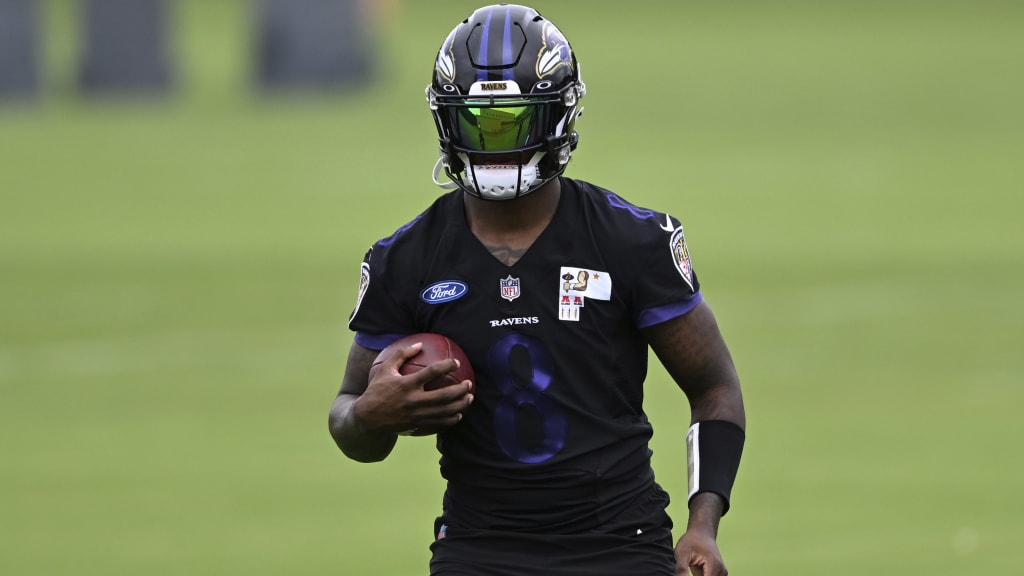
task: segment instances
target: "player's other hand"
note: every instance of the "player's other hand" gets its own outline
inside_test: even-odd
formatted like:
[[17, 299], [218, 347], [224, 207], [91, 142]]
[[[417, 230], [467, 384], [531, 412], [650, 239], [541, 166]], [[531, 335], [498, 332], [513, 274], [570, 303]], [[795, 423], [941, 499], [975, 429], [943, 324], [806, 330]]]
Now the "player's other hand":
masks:
[[727, 576], [728, 572], [720, 553], [713, 533], [690, 529], [682, 535], [675, 548], [676, 568], [676, 576]]
[[418, 353], [422, 345], [418, 343], [399, 350], [397, 354], [370, 369], [367, 388], [352, 408], [359, 425], [369, 431], [416, 434], [420, 431], [435, 431], [457, 424], [472, 402], [471, 385], [468, 380], [435, 390], [423, 390], [427, 383], [456, 370], [457, 364], [453, 358], [435, 362], [414, 373], [406, 375], [400, 374], [399, 369], [406, 361]]

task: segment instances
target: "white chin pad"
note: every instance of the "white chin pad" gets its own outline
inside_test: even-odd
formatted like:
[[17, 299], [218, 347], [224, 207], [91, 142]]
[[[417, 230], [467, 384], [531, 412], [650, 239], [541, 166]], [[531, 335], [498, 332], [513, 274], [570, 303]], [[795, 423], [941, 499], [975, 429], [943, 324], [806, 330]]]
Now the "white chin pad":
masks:
[[465, 173], [465, 181], [468, 186], [474, 189], [484, 198], [497, 200], [515, 198], [517, 194], [522, 195], [530, 191], [532, 186], [539, 181], [538, 170], [536, 166], [522, 166], [521, 172], [519, 166], [492, 165], [475, 165], [472, 170], [467, 169]]

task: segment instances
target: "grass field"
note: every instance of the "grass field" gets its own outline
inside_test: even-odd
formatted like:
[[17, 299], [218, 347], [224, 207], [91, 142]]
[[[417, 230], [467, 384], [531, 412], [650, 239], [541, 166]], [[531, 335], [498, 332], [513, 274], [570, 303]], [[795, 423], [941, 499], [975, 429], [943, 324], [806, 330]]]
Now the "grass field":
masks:
[[[581, 144], [569, 172], [682, 218], [706, 295], [729, 340], [744, 382], [749, 422], [747, 452], [719, 541], [733, 575], [1024, 574], [1023, 440], [1024, 324], [1024, 5], [1010, 1], [724, 2], [549, 2], [536, 5], [568, 35], [580, 57], [588, 86]], [[0, 106], [0, 573], [13, 575], [328, 574], [404, 576], [424, 573], [442, 486], [431, 439], [404, 439], [387, 462], [364, 466], [344, 460], [326, 433], [326, 416], [351, 338], [344, 325], [354, 300], [359, 261], [368, 245], [416, 215], [438, 193], [428, 179], [437, 148], [422, 94], [439, 41], [477, 3], [408, 1], [382, 31], [378, 82], [342, 97], [260, 99], [248, 92], [244, 2], [181, 0], [176, 11], [182, 82], [180, 96], [163, 102], [87, 102], [69, 89], [75, 41], [71, 1], [50, 0], [47, 48], [48, 93], [38, 104]], [[686, 402], [659, 368], [647, 386], [658, 480], [677, 496], [671, 512], [684, 522]]]

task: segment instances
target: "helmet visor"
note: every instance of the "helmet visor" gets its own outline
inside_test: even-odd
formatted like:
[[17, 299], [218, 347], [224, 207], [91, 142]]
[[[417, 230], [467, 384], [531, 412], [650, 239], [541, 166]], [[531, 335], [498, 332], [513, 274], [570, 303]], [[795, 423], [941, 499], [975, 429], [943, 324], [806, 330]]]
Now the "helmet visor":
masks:
[[543, 142], [543, 137], [546, 131], [546, 114], [547, 106], [525, 100], [508, 101], [495, 105], [488, 101], [478, 101], [468, 100], [464, 105], [447, 108], [447, 112], [454, 118], [450, 125], [453, 138], [458, 145], [466, 150], [486, 152], [503, 152], [514, 151], [538, 145]]

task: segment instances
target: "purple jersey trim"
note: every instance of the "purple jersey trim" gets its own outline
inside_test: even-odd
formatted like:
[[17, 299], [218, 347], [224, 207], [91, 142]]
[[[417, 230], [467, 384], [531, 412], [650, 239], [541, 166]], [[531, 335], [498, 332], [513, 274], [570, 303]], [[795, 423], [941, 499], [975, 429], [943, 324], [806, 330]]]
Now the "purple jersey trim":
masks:
[[643, 310], [636, 316], [636, 324], [638, 328], [646, 328], [672, 319], [683, 315], [694, 309], [703, 299], [702, 294], [697, 292], [685, 300], [669, 304]]
[[356, 343], [365, 348], [372, 350], [382, 350], [392, 343], [409, 334], [369, 334], [362, 332], [356, 332], [354, 339]]

